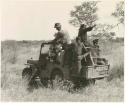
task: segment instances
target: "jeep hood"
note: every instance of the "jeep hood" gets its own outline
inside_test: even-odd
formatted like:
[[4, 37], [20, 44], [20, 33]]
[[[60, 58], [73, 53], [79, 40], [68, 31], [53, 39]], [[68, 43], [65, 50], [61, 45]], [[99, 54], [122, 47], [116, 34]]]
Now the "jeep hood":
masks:
[[38, 64], [38, 60], [27, 60], [27, 64]]

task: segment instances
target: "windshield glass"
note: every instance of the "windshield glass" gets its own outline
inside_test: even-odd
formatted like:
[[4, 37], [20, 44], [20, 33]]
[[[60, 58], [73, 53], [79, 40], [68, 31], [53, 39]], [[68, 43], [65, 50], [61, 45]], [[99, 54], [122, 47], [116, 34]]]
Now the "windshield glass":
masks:
[[45, 45], [42, 47], [41, 54], [48, 53], [49, 51], [50, 45]]

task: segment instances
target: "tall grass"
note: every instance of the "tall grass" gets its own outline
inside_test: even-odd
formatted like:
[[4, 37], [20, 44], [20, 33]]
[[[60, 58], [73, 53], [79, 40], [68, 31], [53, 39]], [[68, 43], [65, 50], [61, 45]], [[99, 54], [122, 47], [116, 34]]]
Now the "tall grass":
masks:
[[[53, 89], [49, 88], [42, 88], [36, 89], [32, 92], [28, 92], [27, 90], [27, 86], [26, 81], [23, 81], [21, 75], [22, 71], [25, 66], [24, 64], [26, 60], [32, 57], [35, 59], [38, 59], [40, 46], [40, 42], [37, 43], [36, 40], [32, 45], [32, 42], [24, 42], [8, 41], [10, 42], [5, 41], [7, 42], [2, 42], [1, 61], [2, 66], [1, 67], [1, 100], [4, 101], [74, 101], [81, 101], [79, 102], [86, 101], [95, 101], [93, 102], [100, 101], [123, 101], [124, 95], [123, 91], [124, 87], [123, 81], [124, 73], [124, 50], [123, 43], [111, 42], [106, 42], [105, 44], [101, 45], [102, 51], [102, 56], [108, 59], [110, 64], [110, 74], [108, 78], [106, 79], [97, 81], [95, 85], [94, 85], [79, 89], [76, 91], [72, 92], [68, 92], [67, 89], [62, 89], [64, 90], [57, 88]], [[13, 63], [12, 61], [13, 57], [15, 57], [15, 61]], [[11, 54], [16, 53], [16, 56]], [[16, 48], [17, 49], [12, 49], [12, 48]]]

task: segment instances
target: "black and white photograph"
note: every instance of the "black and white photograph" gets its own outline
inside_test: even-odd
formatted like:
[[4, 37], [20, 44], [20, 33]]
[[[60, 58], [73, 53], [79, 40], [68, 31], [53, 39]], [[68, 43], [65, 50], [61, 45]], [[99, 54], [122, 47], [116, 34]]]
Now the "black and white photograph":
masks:
[[0, 74], [1, 82], [1, 102], [124, 102], [124, 32], [124, 11], [125, 9], [124, 0], [1, 0], [1, 23], [0, 27], [1, 49], [1, 76]]

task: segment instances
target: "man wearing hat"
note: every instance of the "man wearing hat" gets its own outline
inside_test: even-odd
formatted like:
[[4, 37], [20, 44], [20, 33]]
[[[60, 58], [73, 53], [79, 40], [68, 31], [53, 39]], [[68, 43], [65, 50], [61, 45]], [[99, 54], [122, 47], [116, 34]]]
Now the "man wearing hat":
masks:
[[87, 45], [87, 32], [92, 30], [96, 25], [95, 25], [91, 27], [86, 27], [86, 25], [84, 24], [82, 24], [79, 29], [78, 36], [80, 37], [82, 42], [86, 45]]
[[[69, 35], [68, 32], [64, 31], [64, 30], [62, 30], [61, 25], [60, 23], [55, 23], [54, 28], [56, 28], [56, 29], [59, 32], [55, 33], [55, 35], [54, 36], [56, 37], [54, 38], [55, 39], [47, 43], [53, 44], [53, 45], [51, 45], [54, 48], [55, 48], [54, 51], [56, 55], [55, 55], [55, 60], [56, 60], [56, 62], [58, 62], [57, 58], [59, 53], [60, 53], [56, 51], [61, 51], [62, 49], [65, 50], [68, 44], [70, 44], [70, 38], [69, 38]], [[61, 49], [61, 50], [60, 49]]]

